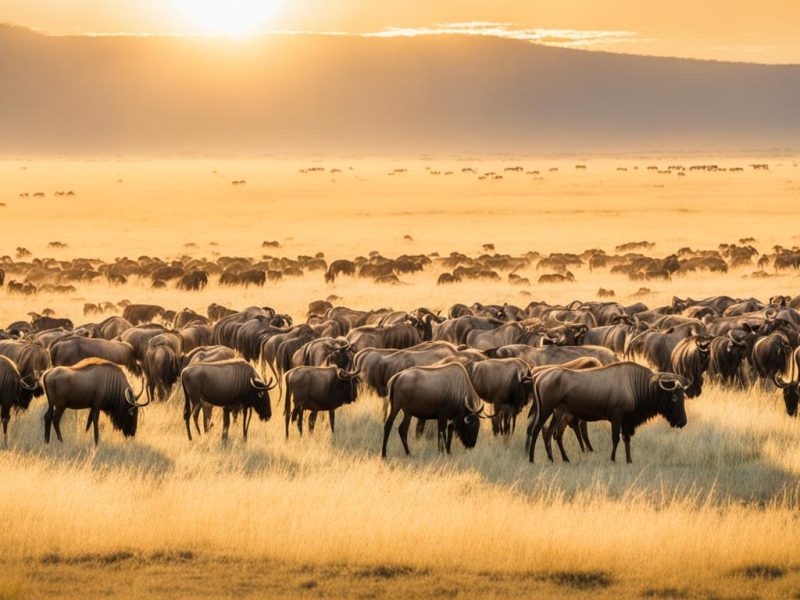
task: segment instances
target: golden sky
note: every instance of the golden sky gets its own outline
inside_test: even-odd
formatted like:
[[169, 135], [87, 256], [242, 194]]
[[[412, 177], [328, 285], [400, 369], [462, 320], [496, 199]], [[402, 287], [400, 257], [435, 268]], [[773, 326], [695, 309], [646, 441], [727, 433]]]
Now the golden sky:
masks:
[[[247, 24], [249, 30], [268, 31], [273, 30], [360, 33], [474, 33], [512, 37], [569, 46], [632, 53], [757, 62], [800, 63], [800, 0], [405, 0], [401, 2], [381, 0], [0, 0], [0, 21], [57, 34], [118, 33], [157, 34], [221, 33], [213, 28], [221, 23]], [[483, 22], [476, 26], [462, 25], [466, 23]]]

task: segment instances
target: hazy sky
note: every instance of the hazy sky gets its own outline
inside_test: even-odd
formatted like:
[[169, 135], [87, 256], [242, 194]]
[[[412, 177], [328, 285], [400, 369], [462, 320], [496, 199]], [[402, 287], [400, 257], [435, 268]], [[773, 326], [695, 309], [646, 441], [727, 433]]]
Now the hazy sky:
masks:
[[[443, 24], [479, 21], [503, 24], [481, 28], [481, 33], [522, 37], [572, 45], [624, 52], [759, 62], [800, 63], [800, 0], [404, 0], [400, 2], [383, 0], [0, 0], [0, 21], [54, 33], [116, 33], [187, 34], [210, 33], [209, 23], [226, 22], [225, 10], [242, 13], [231, 17], [232, 21], [259, 21], [258, 29], [363, 33], [381, 32], [389, 28], [436, 30]], [[590, 31], [595, 33], [555, 32], [550, 39], [544, 29]], [[192, 15], [192, 6], [206, 5], [205, 15]], [[264, 12], [273, 12], [269, 17], [258, 19], [247, 17]], [[274, 11], [265, 11], [262, 7], [273, 5]]]

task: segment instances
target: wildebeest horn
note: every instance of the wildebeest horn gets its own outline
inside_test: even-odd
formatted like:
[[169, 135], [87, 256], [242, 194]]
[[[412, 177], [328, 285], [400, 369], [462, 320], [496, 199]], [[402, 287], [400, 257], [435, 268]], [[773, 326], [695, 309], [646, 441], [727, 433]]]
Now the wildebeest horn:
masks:
[[774, 321], [778, 313], [778, 310], [772, 307], [768, 308], [765, 312], [765, 319], [768, 321]]
[[[250, 377], [250, 383], [253, 388], [261, 390], [266, 390], [270, 389], [266, 383], [259, 379], [254, 376]], [[271, 382], [274, 381], [272, 378], [270, 378]]]
[[[34, 374], [30, 374], [20, 378], [20, 383], [25, 390], [31, 391], [36, 389], [37, 385], [38, 377]], [[33, 379], [33, 384], [28, 384], [27, 381], [31, 376]]]
[[[679, 382], [675, 379], [668, 380], [666, 381], [660, 377], [658, 377], [658, 384], [661, 389], [665, 391], [674, 391], [679, 388]], [[666, 385], [667, 381], [673, 384], [670, 386]]]
[[793, 382], [791, 381], [784, 381], [779, 373], [775, 373], [772, 378], [774, 383], [777, 387], [782, 389], [791, 386]]
[[337, 369], [337, 377], [342, 380], [349, 379], [355, 377], [360, 373], [357, 371], [349, 372], [343, 369]]
[[134, 395], [132, 388], [128, 387], [125, 389], [125, 393], [126, 401], [133, 407], [142, 408], [146, 406], [150, 403], [150, 399], [143, 403], [138, 403], [137, 401], [143, 393], [145, 388], [144, 382], [140, 391], [138, 394]]
[[727, 338], [735, 345], [740, 346], [744, 346], [745, 344], [744, 340], [737, 340], [733, 335], [733, 330], [729, 330], [727, 334]]

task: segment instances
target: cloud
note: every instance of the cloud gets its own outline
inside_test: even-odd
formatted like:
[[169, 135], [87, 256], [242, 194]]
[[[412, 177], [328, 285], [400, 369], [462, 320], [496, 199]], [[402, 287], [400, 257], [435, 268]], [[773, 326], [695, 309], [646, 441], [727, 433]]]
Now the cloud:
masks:
[[521, 27], [513, 23], [501, 22], [471, 21], [472, 22], [444, 23], [429, 27], [405, 28], [391, 27], [379, 32], [361, 34], [366, 37], [410, 37], [440, 35], [461, 35], [503, 38], [555, 46], [570, 47], [584, 47], [641, 41], [637, 33], [628, 31], [617, 31], [529, 28]]

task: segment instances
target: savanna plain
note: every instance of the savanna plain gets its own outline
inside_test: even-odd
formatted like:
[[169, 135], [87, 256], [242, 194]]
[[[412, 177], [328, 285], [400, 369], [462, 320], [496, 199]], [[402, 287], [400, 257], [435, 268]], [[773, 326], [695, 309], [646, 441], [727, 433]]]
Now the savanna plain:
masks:
[[[387, 461], [380, 458], [382, 401], [370, 392], [339, 411], [335, 435], [322, 425], [311, 435], [283, 437], [280, 400], [272, 392], [273, 420], [253, 423], [247, 444], [234, 426], [229, 443], [220, 442], [220, 416], [209, 434], [186, 440], [180, 394], [144, 410], [135, 440], [125, 440], [101, 418], [101, 445], [83, 431], [84, 415], [66, 414], [64, 443], [43, 444], [43, 399], [12, 417], [7, 445], [0, 453], [0, 598], [181, 597], [492, 597], [531, 596], [689, 598], [800, 598], [800, 421], [786, 416], [779, 390], [769, 385], [738, 391], [709, 384], [700, 398], [687, 401], [688, 426], [676, 431], [659, 419], [636, 431], [632, 464], [610, 463], [610, 428], [604, 423], [589, 425], [596, 452], [581, 454], [573, 437], [565, 438], [572, 463], [549, 463], [541, 450], [533, 466], [525, 459], [523, 426], [505, 443], [484, 424], [475, 450], [456, 445], [451, 456], [438, 454], [435, 438], [411, 439], [411, 457], [406, 457], [394, 432]], [[324, 254], [327, 261], [379, 251], [386, 256], [457, 251], [477, 257], [490, 242], [500, 253], [575, 252], [644, 240], [655, 243], [651, 254], [664, 257], [682, 247], [706, 248], [752, 236], [759, 251], [800, 244], [800, 169], [796, 156], [652, 156], [607, 157], [265, 158], [244, 160], [218, 158], [53, 160], [9, 158], [0, 161], [0, 256], [24, 247], [36, 257], [112, 259], [123, 256], [196, 257]], [[594, 301], [599, 288], [613, 289], [617, 301], [662, 306], [674, 297], [798, 295], [800, 277], [791, 270], [754, 277], [755, 263], [720, 274], [698, 273], [645, 283], [581, 266], [572, 283], [538, 285], [536, 268], [518, 272], [533, 284], [471, 281], [440, 287], [435, 266], [388, 286], [345, 276], [328, 285], [319, 271], [257, 287], [220, 287], [215, 277], [202, 292], [150, 288], [149, 280], [79, 282], [76, 293], [16, 296], [0, 288], [0, 322], [4, 325], [46, 308], [82, 324], [84, 302], [128, 300], [202, 312], [211, 301], [235, 308], [269, 305], [303, 322], [309, 302], [333, 295], [350, 308], [446, 309], [453, 304]], [[715, 164], [744, 171], [687, 171], [691, 164]], [[672, 165], [685, 165], [687, 175], [659, 173]], [[770, 163], [769, 171], [750, 169], [752, 163]]]

